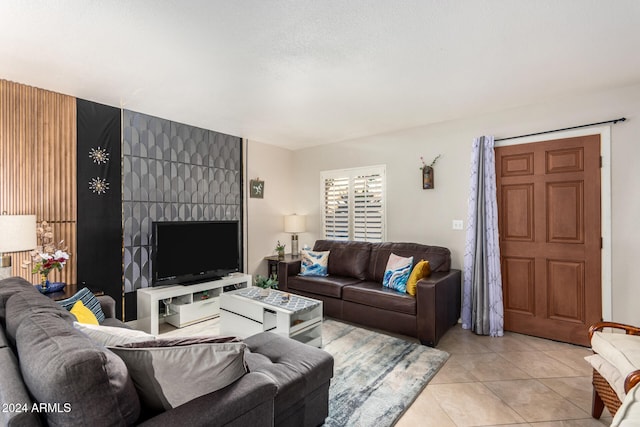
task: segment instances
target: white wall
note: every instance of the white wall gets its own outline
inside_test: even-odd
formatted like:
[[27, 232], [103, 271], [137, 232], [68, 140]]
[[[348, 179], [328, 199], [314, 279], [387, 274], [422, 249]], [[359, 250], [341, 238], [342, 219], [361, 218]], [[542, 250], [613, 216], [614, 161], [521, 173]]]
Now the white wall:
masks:
[[[612, 127], [612, 296], [613, 320], [640, 325], [640, 312], [637, 308], [640, 284], [633, 273], [636, 260], [636, 254], [640, 254], [640, 175], [634, 163], [640, 159], [640, 85], [571, 98], [564, 98], [544, 104], [500, 112], [463, 120], [449, 122], [296, 151], [293, 155], [295, 186], [295, 197], [291, 202], [296, 210], [307, 212], [307, 232], [302, 242], [320, 238], [320, 171], [380, 164], [387, 164], [388, 224], [387, 239], [391, 241], [409, 241], [445, 246], [451, 249], [453, 268], [462, 268], [465, 232], [451, 230], [452, 219], [464, 219], [466, 224], [469, 178], [470, 150], [473, 137], [492, 134], [497, 138], [512, 136], [606, 120], [625, 116], [628, 120]], [[419, 157], [423, 156], [428, 163], [438, 154], [443, 154], [435, 167], [435, 190], [422, 190]]]
[[295, 198], [293, 180], [293, 151], [254, 141], [248, 141], [246, 147], [246, 171], [245, 182], [248, 189], [249, 180], [259, 178], [265, 182], [264, 198], [249, 198], [248, 191], [246, 195], [247, 205], [247, 273], [267, 275], [267, 264], [263, 257], [275, 254], [275, 248], [277, 240], [287, 244], [286, 248], [290, 251], [290, 235], [283, 232], [283, 215], [293, 213], [292, 202]]

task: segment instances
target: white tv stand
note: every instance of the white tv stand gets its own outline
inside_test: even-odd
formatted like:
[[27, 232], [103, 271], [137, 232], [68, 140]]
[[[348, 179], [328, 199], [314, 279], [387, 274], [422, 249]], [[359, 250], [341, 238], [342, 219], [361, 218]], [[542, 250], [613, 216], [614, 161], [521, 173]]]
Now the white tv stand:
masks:
[[159, 308], [160, 301], [170, 299], [169, 309], [170, 314], [163, 316], [163, 320], [177, 327], [181, 327], [212, 318], [220, 315], [220, 296], [223, 292], [224, 287], [234, 285], [234, 289], [244, 288], [252, 286], [252, 275], [237, 273], [221, 279], [190, 285], [174, 285], [137, 289], [137, 315], [136, 328], [158, 336], [160, 319]]

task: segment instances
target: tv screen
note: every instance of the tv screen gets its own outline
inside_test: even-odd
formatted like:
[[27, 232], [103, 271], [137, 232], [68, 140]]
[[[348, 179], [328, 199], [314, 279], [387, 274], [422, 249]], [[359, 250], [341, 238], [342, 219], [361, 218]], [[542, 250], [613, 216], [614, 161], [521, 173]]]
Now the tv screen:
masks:
[[217, 279], [240, 270], [240, 237], [238, 221], [203, 221], [186, 222], [154, 222], [152, 228], [152, 286], [175, 284], [190, 284], [197, 283], [211, 279]]

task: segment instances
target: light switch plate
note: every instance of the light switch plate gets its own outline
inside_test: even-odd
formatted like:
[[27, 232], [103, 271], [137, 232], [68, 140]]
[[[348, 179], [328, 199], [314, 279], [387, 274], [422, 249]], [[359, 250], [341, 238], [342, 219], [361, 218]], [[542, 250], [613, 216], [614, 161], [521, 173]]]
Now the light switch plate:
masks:
[[453, 220], [452, 223], [452, 229], [455, 230], [463, 230], [463, 220]]

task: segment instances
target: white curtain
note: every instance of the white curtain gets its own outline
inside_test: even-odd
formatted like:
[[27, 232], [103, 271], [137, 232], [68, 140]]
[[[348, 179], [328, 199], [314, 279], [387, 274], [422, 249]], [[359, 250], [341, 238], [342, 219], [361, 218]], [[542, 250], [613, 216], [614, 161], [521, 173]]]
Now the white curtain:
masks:
[[481, 335], [502, 336], [504, 320], [503, 313], [502, 281], [501, 276], [498, 227], [494, 145], [494, 138], [490, 136], [482, 136], [473, 140], [472, 165], [468, 213], [467, 233], [465, 249], [462, 312], [462, 327]]

